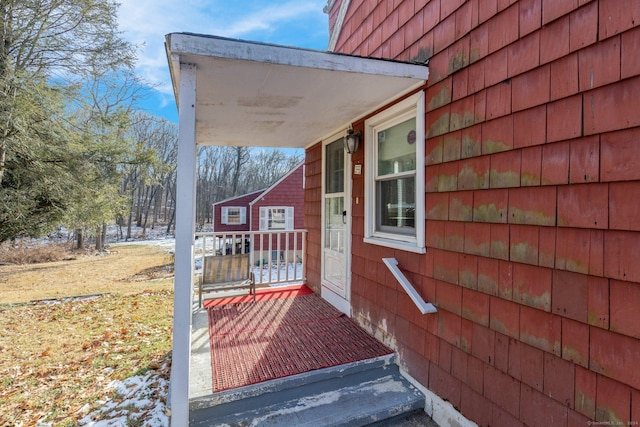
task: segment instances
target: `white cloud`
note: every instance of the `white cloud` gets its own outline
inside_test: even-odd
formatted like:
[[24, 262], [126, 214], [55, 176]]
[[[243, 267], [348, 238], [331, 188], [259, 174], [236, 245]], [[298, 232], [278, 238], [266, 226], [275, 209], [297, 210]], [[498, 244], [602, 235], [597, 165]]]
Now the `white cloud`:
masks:
[[[290, 0], [286, 1], [246, 0], [119, 0], [121, 5], [119, 11], [119, 24], [124, 38], [140, 47], [137, 71], [146, 80], [155, 85], [160, 92], [168, 95], [172, 93], [164, 44], [164, 35], [174, 32], [190, 32], [278, 43], [280, 39], [295, 40], [294, 44], [299, 46], [325, 48], [326, 42], [321, 46], [310, 46], [307, 38], [327, 34], [327, 17], [322, 10], [327, 0]], [[305, 31], [299, 31], [301, 23], [305, 23]], [[287, 34], [298, 29], [296, 34]]]
[[280, 24], [285, 24], [306, 15], [322, 13], [322, 1], [310, 2], [301, 2], [294, 1], [285, 4], [276, 6], [274, 5], [268, 6], [261, 10], [257, 10], [242, 17], [238, 20], [220, 28], [219, 35], [229, 37], [241, 37], [246, 34], [258, 31], [272, 31]]

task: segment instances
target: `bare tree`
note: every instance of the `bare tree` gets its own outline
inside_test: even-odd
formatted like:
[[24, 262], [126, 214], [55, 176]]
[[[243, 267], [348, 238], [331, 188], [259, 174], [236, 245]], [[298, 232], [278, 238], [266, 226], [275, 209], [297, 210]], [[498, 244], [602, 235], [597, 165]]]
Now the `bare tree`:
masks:
[[18, 137], [22, 132], [15, 128], [16, 122], [22, 113], [13, 102], [30, 80], [55, 76], [56, 81], [68, 81], [97, 71], [101, 73], [114, 70], [132, 67], [135, 57], [134, 48], [121, 38], [117, 30], [117, 2], [110, 0], [0, 0], [0, 90], [3, 94], [0, 109], [2, 116], [0, 123], [0, 185], [5, 172], [8, 136]]
[[175, 173], [177, 150], [177, 127], [169, 121], [143, 113], [136, 113], [133, 117], [132, 126], [130, 130], [132, 143], [139, 153], [147, 153], [149, 157], [147, 162], [136, 164], [131, 164], [123, 166], [123, 177], [120, 188], [120, 192], [127, 195], [129, 201], [126, 239], [131, 237], [131, 228], [134, 217], [138, 226], [143, 226], [143, 234], [146, 233], [149, 217], [162, 210], [166, 211], [173, 209], [175, 194], [172, 190], [175, 186]]
[[212, 205], [219, 201], [265, 188], [272, 184], [295, 167], [303, 159], [299, 151], [287, 152], [277, 149], [250, 149], [246, 147], [214, 147], [201, 147], [198, 152], [198, 170], [196, 220], [199, 227], [212, 220]]
[[244, 172], [244, 166], [249, 162], [249, 151], [247, 147], [234, 147], [235, 161], [235, 166], [233, 176], [232, 186], [232, 190], [233, 194], [237, 194], [240, 177]]

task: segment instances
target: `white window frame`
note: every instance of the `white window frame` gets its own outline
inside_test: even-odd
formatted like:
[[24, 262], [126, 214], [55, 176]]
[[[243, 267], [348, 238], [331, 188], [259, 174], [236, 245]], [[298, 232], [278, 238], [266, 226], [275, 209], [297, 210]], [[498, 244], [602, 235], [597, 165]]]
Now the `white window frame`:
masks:
[[[365, 195], [364, 242], [417, 253], [426, 253], [425, 240], [425, 132], [425, 96], [423, 90], [409, 97], [365, 121]], [[378, 230], [376, 216], [380, 211], [376, 197], [376, 172], [378, 161], [378, 132], [414, 117], [416, 121], [416, 135], [415, 208], [415, 235], [410, 235]]]
[[[221, 224], [228, 225], [243, 225], [247, 223], [246, 216], [246, 207], [236, 206], [221, 206]], [[238, 210], [239, 222], [229, 222], [229, 212], [232, 210]]]
[[[294, 229], [294, 207], [288, 206], [266, 206], [264, 207], [260, 207], [259, 214], [260, 215], [259, 222], [259, 231], [290, 231]], [[269, 221], [273, 210], [284, 210], [285, 218], [285, 228], [273, 228], [269, 227]]]

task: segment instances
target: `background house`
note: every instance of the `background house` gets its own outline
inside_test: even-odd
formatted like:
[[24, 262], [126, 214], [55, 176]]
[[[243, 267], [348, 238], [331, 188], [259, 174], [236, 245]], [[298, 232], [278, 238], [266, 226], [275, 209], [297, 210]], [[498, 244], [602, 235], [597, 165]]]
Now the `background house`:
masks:
[[[213, 232], [269, 231], [279, 232], [303, 229], [304, 223], [304, 164], [301, 163], [269, 187], [265, 189], [221, 201], [213, 204]], [[285, 260], [284, 247], [287, 243], [282, 240], [278, 242], [274, 236], [272, 242], [272, 250], [282, 252], [281, 259]], [[253, 249], [268, 248], [268, 238], [256, 238], [254, 244]], [[293, 253], [294, 244], [293, 236], [289, 236], [289, 251]], [[298, 251], [302, 248], [301, 236], [299, 236], [295, 246]]]
[[[586, 425], [591, 420], [626, 424], [640, 421], [640, 270], [637, 256], [640, 251], [640, 59], [640, 2], [629, 0], [504, 0], [401, 0], [397, 1], [341, 0], [329, 2], [331, 49], [346, 54], [428, 63], [430, 73], [424, 92], [425, 125], [424, 182], [415, 181], [424, 196], [424, 251], [410, 251], [376, 243], [367, 238], [370, 219], [378, 214], [367, 205], [368, 189], [377, 176], [352, 174], [351, 308], [354, 319], [399, 352], [402, 367], [422, 385], [440, 396], [479, 425]], [[326, 145], [319, 143], [307, 148], [307, 189], [309, 244], [320, 248], [322, 198], [314, 195], [320, 194]], [[384, 257], [394, 257], [425, 299], [439, 307], [436, 315], [421, 315], [382, 263]], [[369, 154], [376, 149], [370, 121], [394, 102], [352, 123], [363, 135], [363, 148], [350, 157], [351, 167], [376, 168]], [[308, 258], [308, 279], [319, 293], [323, 278], [321, 258]]]

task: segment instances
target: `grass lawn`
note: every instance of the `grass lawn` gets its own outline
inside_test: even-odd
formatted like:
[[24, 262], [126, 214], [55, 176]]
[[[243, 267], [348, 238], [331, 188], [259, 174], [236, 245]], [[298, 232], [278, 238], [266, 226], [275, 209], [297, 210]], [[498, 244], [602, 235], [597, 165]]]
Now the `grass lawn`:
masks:
[[[107, 384], [154, 369], [167, 378], [169, 373], [165, 363], [170, 356], [172, 327], [173, 281], [169, 267], [173, 261], [163, 248], [152, 246], [123, 246], [114, 246], [115, 252], [107, 255], [82, 257], [74, 260], [25, 265], [0, 265], [0, 425], [33, 425], [40, 421], [59, 426], [70, 426], [109, 400], [118, 398], [116, 391], [107, 391]], [[99, 295], [91, 298], [73, 298], [87, 295]], [[55, 303], [42, 301], [55, 298]]]

